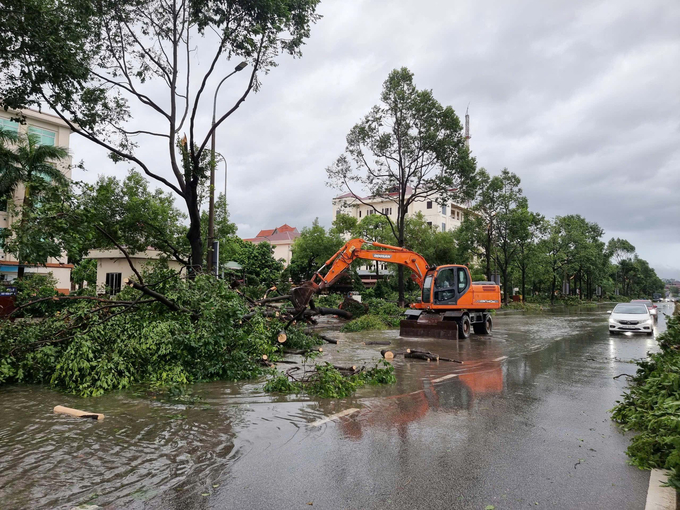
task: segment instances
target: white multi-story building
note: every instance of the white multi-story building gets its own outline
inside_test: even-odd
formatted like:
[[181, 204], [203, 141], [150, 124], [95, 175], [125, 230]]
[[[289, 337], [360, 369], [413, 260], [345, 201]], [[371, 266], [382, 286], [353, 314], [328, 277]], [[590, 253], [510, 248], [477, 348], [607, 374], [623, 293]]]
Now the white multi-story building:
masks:
[[[23, 110], [21, 113], [27, 121], [23, 125], [10, 119], [17, 116], [17, 112], [10, 112], [0, 111], [0, 129], [21, 134], [33, 134], [39, 137], [40, 143], [44, 145], [53, 145], [68, 148], [71, 131], [67, 124], [55, 116], [31, 110]], [[67, 263], [66, 255], [58, 258], [50, 258], [44, 266], [25, 266], [25, 273], [51, 273], [57, 279], [57, 290], [62, 293], [68, 294], [71, 288], [70, 275], [73, 266]], [[5, 197], [0, 200], [0, 228], [8, 228], [16, 221], [20, 221], [20, 217], [12, 216], [8, 211], [8, 201], [20, 205], [23, 201], [25, 190], [24, 185], [19, 185], [15, 191], [12, 197]], [[18, 275], [18, 260], [11, 255], [3, 252], [0, 245], [0, 280], [12, 282]], [[63, 174], [69, 179], [71, 178], [71, 157], [57, 164]]]
[[[410, 204], [406, 212], [407, 217], [417, 214], [418, 212], [422, 213], [428, 224], [443, 232], [455, 230], [462, 222], [464, 215], [468, 213], [467, 207], [451, 202], [442, 205], [438, 204], [435, 197], [430, 197], [426, 199], [418, 200]], [[387, 214], [395, 223], [397, 218], [397, 205], [395, 192], [395, 200], [382, 197], [371, 197], [359, 198], [351, 192], [337, 197], [332, 200], [333, 212], [333, 218], [340, 214], [345, 214], [355, 218], [359, 221], [371, 214], [376, 214], [376, 210]], [[412, 193], [409, 187], [407, 193]]]
[[[421, 212], [428, 224], [443, 232], [455, 230], [462, 222], [465, 214], [469, 213], [468, 208], [459, 204], [448, 202], [443, 205], [438, 204], [435, 197], [415, 201], [409, 205], [406, 214], [407, 218]], [[396, 199], [397, 193], [394, 193], [395, 200], [382, 197], [370, 197], [360, 198], [350, 192], [332, 199], [333, 213], [333, 218], [340, 214], [345, 214], [355, 218], [360, 221], [367, 216], [378, 214], [376, 210], [387, 214], [394, 223], [397, 218], [397, 204]], [[364, 283], [374, 284], [376, 280], [370, 279], [376, 275], [373, 264], [367, 263], [360, 266], [359, 273]], [[382, 274], [392, 271], [391, 264], [381, 263], [379, 269]], [[410, 187], [407, 192], [412, 193]]]

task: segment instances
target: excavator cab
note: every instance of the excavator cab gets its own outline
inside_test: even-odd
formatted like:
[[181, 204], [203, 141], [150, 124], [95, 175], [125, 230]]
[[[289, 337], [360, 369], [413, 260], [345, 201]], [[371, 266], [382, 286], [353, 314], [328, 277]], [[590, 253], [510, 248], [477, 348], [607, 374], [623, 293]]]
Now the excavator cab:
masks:
[[440, 266], [428, 272], [424, 279], [421, 303], [431, 303], [437, 305], [457, 305], [459, 298], [465, 294], [470, 288], [470, 275], [466, 266], [460, 266]]

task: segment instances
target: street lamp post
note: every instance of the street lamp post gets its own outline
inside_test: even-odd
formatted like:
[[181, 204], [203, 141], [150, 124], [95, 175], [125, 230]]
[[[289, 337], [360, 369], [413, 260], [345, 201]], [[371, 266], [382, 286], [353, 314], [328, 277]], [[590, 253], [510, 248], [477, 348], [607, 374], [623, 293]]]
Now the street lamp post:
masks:
[[214, 204], [215, 172], [216, 160], [215, 162], [216, 138], [216, 129], [214, 129], [216, 121], [216, 111], [217, 95], [222, 84], [232, 75], [242, 70], [247, 66], [247, 62], [242, 62], [237, 65], [233, 71], [222, 79], [218, 85], [214, 95], [212, 118], [212, 122], [211, 126], [213, 129], [211, 140], [210, 184], [209, 199], [209, 215], [207, 257], [207, 271], [210, 272], [213, 270], [213, 253], [214, 231], [214, 219], [215, 215]]

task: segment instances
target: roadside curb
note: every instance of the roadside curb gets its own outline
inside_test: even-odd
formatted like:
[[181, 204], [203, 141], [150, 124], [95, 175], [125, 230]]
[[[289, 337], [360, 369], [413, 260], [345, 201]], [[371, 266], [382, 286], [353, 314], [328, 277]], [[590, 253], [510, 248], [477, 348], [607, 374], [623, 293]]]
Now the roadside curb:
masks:
[[668, 472], [660, 469], [652, 469], [650, 475], [649, 485], [646, 503], [645, 510], [676, 510], [677, 506], [676, 495], [675, 489], [671, 487], [662, 487], [661, 484], [666, 482], [668, 477]]

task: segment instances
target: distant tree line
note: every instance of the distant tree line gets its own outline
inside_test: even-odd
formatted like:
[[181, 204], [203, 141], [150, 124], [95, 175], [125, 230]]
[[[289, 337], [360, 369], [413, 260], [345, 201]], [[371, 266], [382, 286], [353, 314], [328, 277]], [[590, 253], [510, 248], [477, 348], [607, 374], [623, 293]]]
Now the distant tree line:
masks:
[[[403, 245], [423, 255], [430, 264], [455, 263], [469, 265], [475, 280], [494, 280], [494, 275], [499, 274], [505, 302], [510, 302], [515, 288], [525, 299], [554, 301], [567, 295], [589, 300], [599, 296], [651, 297], [653, 293], [663, 291], [664, 284], [649, 263], [637, 255], [634, 247], [628, 240], [616, 238], [603, 242], [604, 231], [599, 225], [575, 214], [547, 219], [539, 213], [531, 211], [517, 175], [505, 169], [498, 176], [491, 176], [483, 168], [477, 174], [477, 189], [469, 213], [465, 215], [460, 227], [454, 231], [442, 232], [427, 223], [421, 214], [405, 217]], [[350, 237], [360, 237], [369, 242], [397, 244], [397, 240], [387, 219], [380, 215], [369, 215], [360, 220], [340, 213], [327, 232], [316, 220], [312, 226], [304, 229], [294, 245], [290, 271], [295, 280], [307, 279]]]

